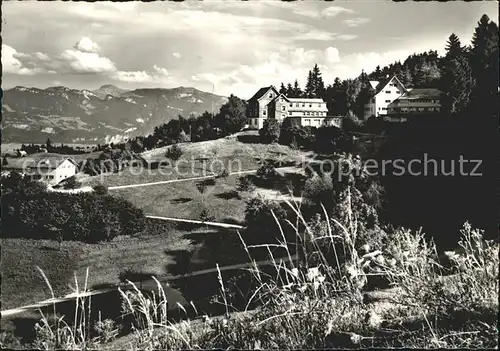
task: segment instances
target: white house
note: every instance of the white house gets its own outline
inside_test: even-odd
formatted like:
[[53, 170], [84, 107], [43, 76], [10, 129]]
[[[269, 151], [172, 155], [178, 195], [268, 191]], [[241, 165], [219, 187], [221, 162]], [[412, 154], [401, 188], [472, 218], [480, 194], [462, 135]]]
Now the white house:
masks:
[[253, 129], [262, 129], [265, 118], [275, 118], [280, 123], [286, 118], [290, 118], [295, 125], [318, 127], [329, 125], [341, 126], [341, 117], [337, 116], [328, 116], [328, 109], [326, 103], [323, 99], [313, 98], [289, 98], [283, 94], [280, 94], [274, 86], [268, 86], [260, 89], [249, 101], [249, 111], [248, 115], [249, 119], [249, 127]]
[[7, 165], [3, 167], [3, 168], [13, 171], [15, 170], [25, 176], [29, 177], [33, 180], [39, 180], [51, 185], [54, 185], [74, 175], [78, 172], [78, 165], [76, 161], [68, 157], [63, 155], [44, 153], [39, 153], [20, 158], [13, 158], [9, 160]]
[[364, 107], [364, 118], [365, 120], [372, 116], [378, 117], [379, 116], [388, 114], [388, 108], [391, 103], [408, 91], [395, 75], [392, 77], [382, 81], [370, 81], [370, 84], [375, 91], [374, 95]]

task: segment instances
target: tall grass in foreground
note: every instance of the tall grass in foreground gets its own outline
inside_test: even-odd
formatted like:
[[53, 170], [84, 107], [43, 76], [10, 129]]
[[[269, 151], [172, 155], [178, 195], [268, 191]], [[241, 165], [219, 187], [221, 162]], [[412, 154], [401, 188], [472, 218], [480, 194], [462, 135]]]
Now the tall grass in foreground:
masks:
[[[277, 228], [281, 237], [277, 244], [266, 245], [274, 265], [271, 273], [258, 267], [250, 252], [256, 246], [243, 244], [253, 266], [248, 272], [255, 285], [247, 295], [246, 307], [239, 313], [233, 313], [200, 322], [185, 322], [174, 326], [165, 321], [146, 316], [149, 307], [162, 305], [155, 300], [137, 299], [137, 304], [129, 304], [130, 310], [143, 314], [146, 325], [138, 333], [136, 347], [150, 349], [211, 349], [216, 348], [269, 349], [389, 347], [496, 347], [498, 335], [497, 325], [498, 301], [498, 245], [484, 240], [481, 232], [465, 224], [460, 243], [461, 253], [449, 253], [449, 265], [445, 268], [440, 264], [435, 246], [426, 240], [422, 233], [413, 233], [402, 229], [395, 232], [379, 247], [370, 248], [363, 244], [364, 251], [358, 253], [355, 247], [359, 246], [356, 220], [348, 208], [347, 223], [342, 223], [324, 214], [323, 230], [319, 231], [304, 220], [298, 207], [288, 203], [297, 215], [297, 223], [289, 223], [295, 230], [302, 253], [297, 261], [278, 222]], [[365, 302], [363, 291], [370, 278], [377, 275], [386, 278], [393, 288], [388, 302]], [[222, 302], [227, 310], [233, 307], [228, 296], [228, 287], [219, 271]], [[273, 256], [271, 247], [283, 247], [289, 259], [287, 264]], [[253, 311], [247, 310], [250, 305], [258, 306]]]
[[[348, 206], [345, 223], [329, 217], [324, 210], [321, 225], [308, 223], [302, 216], [298, 206], [287, 203], [297, 215], [297, 221], [289, 224], [295, 231], [299, 252], [298, 258], [288, 241], [284, 228], [277, 222], [277, 230], [281, 239], [277, 242], [259, 246], [267, 247], [273, 265], [269, 271], [259, 267], [251, 255], [252, 245], [247, 245], [240, 236], [252, 266], [245, 279], [251, 278], [252, 284], [247, 292], [244, 306], [235, 313], [229, 285], [219, 269], [218, 278], [226, 314], [221, 317], [190, 320], [175, 324], [168, 321], [168, 300], [161, 284], [157, 280], [157, 291], [147, 295], [132, 284], [132, 290], [120, 291], [123, 301], [123, 312], [132, 316], [135, 337], [132, 346], [139, 349], [211, 349], [215, 348], [270, 349], [358, 348], [369, 347], [445, 347], [450, 348], [467, 347], [496, 348], [498, 338], [497, 320], [498, 308], [498, 244], [484, 240], [481, 232], [465, 223], [459, 244], [461, 251], [448, 253], [449, 263], [445, 266], [439, 261], [435, 246], [421, 234], [401, 229], [389, 235], [377, 248], [362, 243], [358, 231], [357, 219]], [[59, 318], [50, 323], [47, 316], [39, 327], [39, 345], [44, 348], [87, 349], [97, 347], [112, 337], [90, 337], [88, 316], [82, 313], [91, 303], [84, 304], [83, 300], [75, 307], [79, 310], [71, 327]], [[366, 289], [370, 279], [379, 276], [389, 281], [392, 287], [387, 301], [367, 301]], [[287, 264], [273, 256], [273, 247], [283, 247], [288, 257]], [[108, 328], [107, 335], [114, 335]]]

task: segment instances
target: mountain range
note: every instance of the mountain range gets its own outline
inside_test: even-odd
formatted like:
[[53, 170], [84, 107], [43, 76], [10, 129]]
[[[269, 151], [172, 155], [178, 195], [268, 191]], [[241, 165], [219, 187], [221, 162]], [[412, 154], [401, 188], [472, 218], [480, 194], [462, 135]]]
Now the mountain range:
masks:
[[3, 91], [2, 112], [2, 143], [45, 143], [48, 137], [54, 142], [91, 144], [100, 143], [119, 142], [131, 137], [150, 134], [155, 127], [179, 116], [187, 117], [201, 114], [205, 111], [217, 111], [227, 101], [225, 97], [201, 91], [191, 87], [180, 87], [169, 89], [152, 88], [148, 89], [125, 90], [112, 85], [105, 85], [96, 90], [80, 90], [59, 86], [42, 89], [19, 86]]

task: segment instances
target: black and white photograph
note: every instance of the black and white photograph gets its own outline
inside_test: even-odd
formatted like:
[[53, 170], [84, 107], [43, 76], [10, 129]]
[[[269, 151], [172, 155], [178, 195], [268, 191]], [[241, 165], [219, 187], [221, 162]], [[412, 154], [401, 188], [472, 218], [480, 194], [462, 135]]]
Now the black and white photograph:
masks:
[[393, 349], [498, 349], [500, 176], [499, 167], [499, 1], [281, 0], [190, 0], [182, 1], [3, 1], [1, 7], [1, 92], [0, 349], [37, 350]]

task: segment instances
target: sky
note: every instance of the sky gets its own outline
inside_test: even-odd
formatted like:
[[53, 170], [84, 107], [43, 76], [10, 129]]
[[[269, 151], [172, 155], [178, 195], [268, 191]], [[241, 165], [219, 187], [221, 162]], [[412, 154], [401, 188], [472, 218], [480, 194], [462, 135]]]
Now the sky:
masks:
[[442, 54], [450, 33], [458, 35], [464, 45], [469, 43], [475, 26], [484, 13], [496, 21], [499, 4], [495, 1], [463, 2], [398, 2], [370, 0], [357, 0], [326, 2], [313, 0], [292, 2], [268, 1], [220, 1], [98, 3], [73, 2], [3, 2], [2, 51], [2, 88], [7, 89], [19, 85], [42, 88], [62, 85], [77, 89], [95, 89], [105, 84], [113, 84], [124, 89], [190, 87], [222, 95], [234, 94], [244, 99], [250, 98], [260, 87], [298, 81], [303, 88], [309, 70], [317, 63], [321, 70], [326, 84], [331, 84], [335, 78], [354, 78], [364, 70], [369, 73], [378, 65], [384, 66], [397, 60], [403, 61], [408, 55], [433, 49]]

